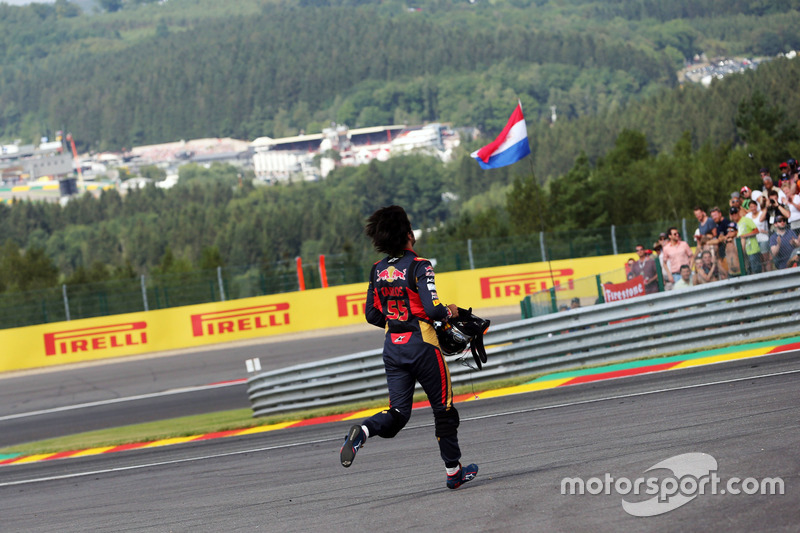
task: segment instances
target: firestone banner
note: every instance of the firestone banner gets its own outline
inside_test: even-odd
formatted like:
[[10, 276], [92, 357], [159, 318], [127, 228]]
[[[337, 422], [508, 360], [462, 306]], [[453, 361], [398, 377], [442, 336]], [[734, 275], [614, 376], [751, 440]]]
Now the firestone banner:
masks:
[[[0, 331], [0, 372], [188, 348], [288, 333], [316, 330], [363, 323], [367, 283], [363, 283], [228, 301], [39, 325]], [[577, 279], [621, 268], [624, 261], [618, 256], [602, 257], [517, 265], [437, 274], [435, 278], [439, 295], [443, 302], [474, 308], [477, 314], [488, 308], [519, 305], [520, 300], [529, 294], [552, 287], [568, 290]], [[399, 280], [400, 272], [392, 272], [392, 277]]]
[[608, 283], [604, 284], [603, 287], [605, 302], [610, 302], [623, 300], [645, 295], [645, 290], [644, 277], [639, 275], [623, 283], [616, 284]]

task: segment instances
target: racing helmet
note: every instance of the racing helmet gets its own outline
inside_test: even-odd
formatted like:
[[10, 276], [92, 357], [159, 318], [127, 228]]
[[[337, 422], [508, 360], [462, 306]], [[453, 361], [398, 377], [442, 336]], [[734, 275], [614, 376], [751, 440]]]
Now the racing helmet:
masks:
[[466, 309], [458, 308], [458, 315], [452, 317], [446, 322], [440, 324], [436, 327], [436, 331], [441, 351], [448, 356], [454, 356], [463, 354], [469, 346], [478, 370], [482, 369], [482, 364], [488, 360], [483, 342], [483, 336], [490, 324], [490, 320], [480, 318], [472, 314], [472, 308]]

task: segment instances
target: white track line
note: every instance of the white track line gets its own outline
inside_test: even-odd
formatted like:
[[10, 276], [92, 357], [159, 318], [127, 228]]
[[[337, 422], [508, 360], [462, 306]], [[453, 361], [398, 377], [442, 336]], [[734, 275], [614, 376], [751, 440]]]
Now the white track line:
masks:
[[[260, 452], [308, 445], [334, 441], [338, 442], [342, 439], [338, 436], [322, 439], [229, 452], [136, 465], [75, 473], [0, 483], [0, 488], [3, 487], [75, 478], [103, 474], [185, 463]], [[462, 420], [478, 420], [580, 405], [612, 400], [663, 393], [738, 382], [800, 373], [800, 369], [787, 371], [696, 384], [606, 397], [531, 408], [463, 418]], [[411, 427], [406, 429], [415, 429], [434, 425], [430, 423]]]
[[36, 416], [66, 411], [114, 404], [173, 395], [213, 389], [239, 385], [243, 385], [245, 381], [232, 381], [216, 384], [190, 387], [140, 395], [111, 399], [46, 409], [9, 415], [0, 416], [0, 422], [2, 421]]
[[463, 418], [462, 420], [477, 420], [530, 412], [595, 403], [597, 402], [621, 399], [675, 391], [685, 390], [715, 385], [727, 384], [755, 379], [779, 376], [800, 373], [800, 369], [767, 374], [702, 383], [655, 390], [611, 396], [601, 398], [577, 401], [547, 406], [536, 407], [500, 413]]
[[112, 468], [54, 476], [0, 483], [0, 487], [10, 486], [75, 478], [80, 477], [142, 469], [160, 466], [171, 465], [238, 455], [306, 445], [327, 442], [331, 440], [342, 440], [337, 437], [336, 439], [327, 438], [318, 440], [265, 447], [241, 451], [221, 453], [190, 458], [183, 458], [174, 460]]

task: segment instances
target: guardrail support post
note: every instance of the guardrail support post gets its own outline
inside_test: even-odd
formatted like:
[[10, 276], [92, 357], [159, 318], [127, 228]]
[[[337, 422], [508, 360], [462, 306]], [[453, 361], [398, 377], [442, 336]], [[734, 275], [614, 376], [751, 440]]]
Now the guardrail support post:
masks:
[[472, 239], [468, 239], [468, 254], [470, 267], [470, 271], [475, 269], [473, 253], [472, 246]]
[[615, 225], [611, 225], [611, 233], [612, 245], [613, 255], [618, 255], [618, 248], [616, 238]]
[[604, 294], [600, 275], [599, 274], [595, 276], [598, 294], [598, 303], [605, 303]]
[[222, 274], [222, 267], [218, 265], [217, 270], [217, 274], [221, 301], [223, 302], [226, 300], [225, 295]]
[[521, 310], [521, 315], [523, 319], [531, 318], [533, 315], [532, 308], [532, 304], [530, 295], [526, 295], [520, 302]]
[[69, 303], [67, 293], [66, 284], [62, 284], [62, 292], [65, 309], [65, 311], [66, 321], [70, 321], [70, 314]]
[[661, 262], [659, 258], [655, 259], [656, 263], [657, 276], [658, 290], [660, 292], [664, 292], [664, 279], [663, 275]]
[[141, 275], [141, 288], [143, 301], [144, 311], [149, 311], [148, 299], [147, 296], [145, 280], [145, 275]]
[[741, 239], [737, 238], [735, 240], [739, 262], [740, 268], [739, 276], [742, 276], [746, 274], [746, 270], [748, 265], [745, 261], [746, 261], [744, 253], [742, 246]]
[[540, 232], [539, 235], [541, 253], [542, 261], [543, 262], [547, 261], [546, 254], [544, 236], [544, 232]]

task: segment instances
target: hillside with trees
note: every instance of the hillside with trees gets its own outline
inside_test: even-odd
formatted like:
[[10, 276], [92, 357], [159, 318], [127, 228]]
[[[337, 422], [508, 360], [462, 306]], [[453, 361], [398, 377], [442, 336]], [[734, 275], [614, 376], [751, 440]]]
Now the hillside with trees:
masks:
[[[687, 128], [667, 149], [658, 150], [648, 129], [624, 128], [618, 124], [596, 122], [601, 131], [614, 132], [609, 150], [592, 159], [577, 144], [568, 171], [542, 185], [526, 161], [499, 170], [483, 171], [464, 151], [447, 166], [428, 156], [412, 155], [356, 167], [339, 167], [324, 182], [305, 182], [273, 187], [255, 186], [251, 180], [238, 181], [238, 168], [217, 165], [208, 169], [192, 165], [182, 167], [179, 184], [168, 191], [151, 186], [122, 196], [112, 189], [95, 198], [87, 194], [65, 205], [26, 201], [0, 207], [0, 233], [8, 239], [5, 262], [29, 255], [19, 252], [40, 250], [29, 259], [50, 258], [58, 274], [68, 277], [91, 267], [110, 276], [133, 276], [158, 269], [180, 271], [225, 265], [265, 265], [302, 256], [311, 261], [319, 254], [345, 255], [352, 264], [368, 262], [374, 257], [362, 232], [364, 218], [377, 207], [395, 202], [406, 207], [416, 227], [439, 229], [423, 236], [419, 244], [424, 247], [455, 240], [496, 238], [530, 235], [540, 231], [561, 232], [688, 218], [694, 205], [724, 204], [730, 192], [744, 185], [758, 188], [758, 168], [800, 153], [800, 133], [792, 117], [798, 112], [794, 88], [800, 79], [800, 61], [781, 60], [763, 65], [759, 70], [717, 82], [687, 103], [684, 90], [675, 89], [666, 97], [637, 104], [658, 117], [670, 111], [698, 122], [718, 129], [732, 121], [734, 131], [729, 141], [717, 145], [707, 140], [696, 148], [694, 134]], [[712, 102], [722, 102], [731, 115], [718, 113]], [[581, 120], [573, 122], [575, 136], [581, 133]], [[48, 269], [46, 279], [55, 279]]]
[[[397, 3], [236, 2], [227, 10], [207, 0], [173, 0], [159, 7], [125, 2], [114, 12], [88, 16], [62, 2], [18, 8], [1, 5], [0, 132], [4, 138], [35, 136], [57, 128], [70, 131], [89, 148], [97, 149], [204, 136], [277, 136], [317, 130], [332, 120], [355, 126], [439, 120], [482, 128], [486, 137], [467, 141], [448, 165], [418, 154], [335, 171], [323, 182], [260, 188], [228, 166], [183, 166], [179, 184], [169, 191], [150, 187], [121, 196], [115, 191], [77, 198], [65, 206], [28, 202], [1, 205], [0, 291], [24, 290], [57, 283], [232, 265], [266, 265], [321, 253], [342, 255], [354, 265], [374, 257], [362, 233], [363, 219], [376, 208], [393, 202], [406, 206], [416, 227], [439, 229], [422, 237], [421, 249], [454, 240], [497, 239], [547, 232], [564, 232], [690, 217], [692, 206], [724, 203], [731, 190], [757, 185], [757, 167], [800, 154], [798, 129], [800, 61], [778, 59], [704, 87], [676, 85], [675, 73], [687, 55], [710, 50], [730, 54], [764, 54], [771, 39], [758, 37], [767, 25], [781, 48], [795, 47], [796, 32], [782, 30], [798, 24], [796, 2], [777, 2], [764, 9], [746, 2], [583, 2], [422, 3], [414, 13]], [[529, 160], [495, 171], [483, 171], [467, 155], [502, 127], [518, 96], [525, 107], [533, 153]], [[549, 105], [558, 105], [559, 120], [549, 124]]]
[[798, 0], [755, 4], [738, 0], [663, 3], [574, 0], [566, 3], [522, 0], [482, 3], [421, 1], [411, 11], [404, 2], [288, 1], [241, 0], [223, 5], [211, 0], [171, 0], [163, 5], [133, 0], [101, 3], [110, 12], [88, 15], [67, 0], [60, 0], [53, 5], [0, 6], [0, 138], [37, 140], [41, 134], [67, 128], [83, 149], [115, 150], [136, 145], [212, 136], [248, 139], [316, 132], [333, 121], [355, 127], [395, 123], [449, 122], [457, 126], [475, 126], [490, 136], [501, 129], [509, 102], [519, 97], [532, 124], [550, 120], [550, 106], [557, 106], [560, 121], [617, 114], [625, 105], [676, 86], [675, 72], [693, 55], [770, 55], [800, 47]]

